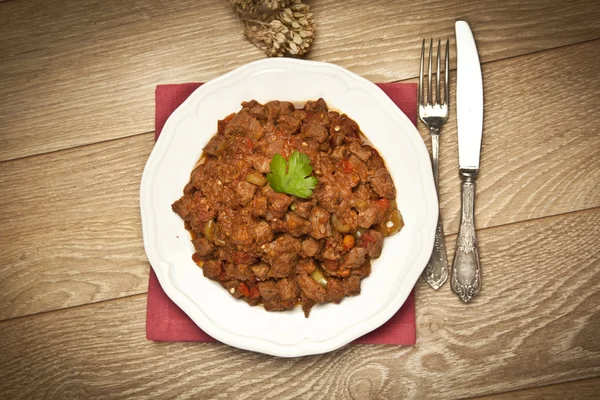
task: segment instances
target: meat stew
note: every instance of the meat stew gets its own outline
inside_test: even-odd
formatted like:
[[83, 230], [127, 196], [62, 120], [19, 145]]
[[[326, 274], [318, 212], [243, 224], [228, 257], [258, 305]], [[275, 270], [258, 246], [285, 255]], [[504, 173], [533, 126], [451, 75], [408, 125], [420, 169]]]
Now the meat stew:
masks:
[[[396, 206], [396, 190], [391, 176], [378, 152], [366, 142], [357, 124], [346, 115], [329, 110], [323, 99], [307, 102], [299, 110], [290, 102], [272, 101], [263, 105], [254, 100], [242, 103], [242, 110], [218, 121], [217, 132], [204, 147], [202, 155], [180, 197], [171, 207], [185, 222], [185, 226], [191, 233], [195, 252], [192, 258], [203, 270], [204, 276], [218, 282], [235, 297], [253, 305], [262, 304], [267, 311], [281, 311], [300, 304], [307, 318], [314, 304], [326, 302], [339, 303], [345, 297], [359, 294], [362, 279], [371, 274], [371, 260], [380, 256], [384, 238], [398, 232], [403, 226], [402, 217]], [[294, 167], [302, 172], [292, 177]]]

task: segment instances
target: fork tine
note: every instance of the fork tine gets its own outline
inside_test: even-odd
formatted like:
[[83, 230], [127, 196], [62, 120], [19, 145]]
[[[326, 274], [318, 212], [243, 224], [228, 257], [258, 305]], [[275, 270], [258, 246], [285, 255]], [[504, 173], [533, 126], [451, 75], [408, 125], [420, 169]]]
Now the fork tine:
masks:
[[420, 63], [420, 74], [419, 78], [418, 97], [418, 104], [423, 107], [423, 83], [424, 57], [425, 39], [423, 39], [422, 42], [421, 56]]
[[440, 63], [441, 61], [440, 52], [441, 44], [441, 40], [438, 40], [437, 55], [437, 59], [436, 80], [436, 103], [439, 104], [442, 102], [440, 94], [440, 71], [441, 67]]
[[432, 53], [433, 39], [430, 40], [429, 52], [429, 56], [428, 75], [428, 84], [427, 93], [428, 95], [427, 100], [427, 104], [432, 104]]
[[447, 107], [449, 104], [449, 40], [448, 38], [446, 42], [445, 59], [445, 80], [444, 99], [444, 103]]

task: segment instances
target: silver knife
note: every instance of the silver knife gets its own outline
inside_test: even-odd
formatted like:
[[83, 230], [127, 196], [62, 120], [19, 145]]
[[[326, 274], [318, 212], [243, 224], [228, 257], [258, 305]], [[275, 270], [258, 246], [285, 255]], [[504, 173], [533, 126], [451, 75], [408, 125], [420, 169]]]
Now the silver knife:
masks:
[[475, 182], [479, 170], [483, 120], [483, 90], [481, 69], [477, 49], [472, 32], [467, 22], [458, 20], [455, 25], [457, 52], [457, 79], [456, 102], [458, 133], [459, 163], [459, 171], [461, 179], [461, 220], [452, 269], [451, 288], [463, 302], [468, 302], [481, 291], [481, 271], [474, 219]]

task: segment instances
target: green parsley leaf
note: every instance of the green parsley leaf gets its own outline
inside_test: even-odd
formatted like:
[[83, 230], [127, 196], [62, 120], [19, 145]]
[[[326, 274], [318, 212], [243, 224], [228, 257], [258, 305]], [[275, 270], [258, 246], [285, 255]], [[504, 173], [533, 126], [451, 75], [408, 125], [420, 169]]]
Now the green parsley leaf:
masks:
[[313, 169], [310, 163], [309, 157], [305, 154], [295, 151], [290, 156], [287, 162], [280, 154], [275, 154], [272, 159], [270, 165], [270, 173], [267, 174], [267, 179], [272, 189], [277, 192], [289, 194], [302, 198], [307, 198], [311, 196], [318, 183], [317, 177], [311, 176]]

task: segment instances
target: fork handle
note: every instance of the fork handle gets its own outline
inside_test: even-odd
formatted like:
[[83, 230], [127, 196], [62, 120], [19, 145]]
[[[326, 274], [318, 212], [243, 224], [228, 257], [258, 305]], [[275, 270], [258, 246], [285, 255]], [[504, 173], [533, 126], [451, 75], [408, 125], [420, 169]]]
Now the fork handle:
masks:
[[461, 182], [461, 220], [454, 257], [451, 284], [451, 288], [459, 297], [463, 302], [468, 302], [481, 291], [481, 271], [474, 219], [475, 180], [477, 175], [478, 170], [472, 170], [460, 169]]
[[[436, 229], [434, 245], [430, 259], [425, 268], [423, 275], [424, 278], [434, 290], [439, 289], [446, 281], [448, 277], [448, 264], [445, 245], [443, 227], [441, 215], [439, 215]], [[439, 129], [430, 126], [430, 131], [432, 143], [432, 164], [436, 191], [439, 199]]]
[[[436, 190], [439, 193], [439, 135], [439, 129], [434, 127], [430, 127], [430, 132], [432, 147], [432, 162], [433, 172]], [[439, 195], [438, 193], [438, 199]]]

